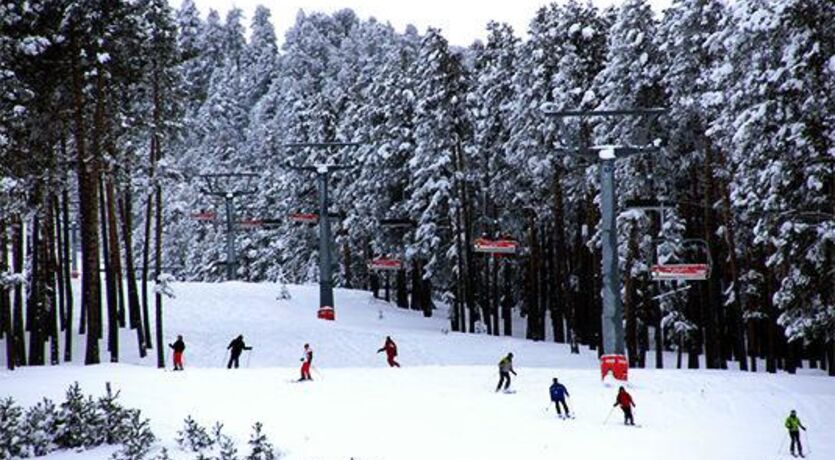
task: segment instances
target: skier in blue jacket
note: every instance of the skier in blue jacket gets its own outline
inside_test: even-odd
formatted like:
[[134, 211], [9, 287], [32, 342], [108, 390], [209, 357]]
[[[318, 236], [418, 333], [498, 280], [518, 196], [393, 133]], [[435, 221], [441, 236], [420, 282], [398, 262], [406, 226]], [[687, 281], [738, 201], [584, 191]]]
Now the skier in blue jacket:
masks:
[[562, 418], [560, 403], [565, 410], [566, 417], [570, 417], [569, 409], [566, 403], [565, 397], [570, 396], [567, 388], [563, 384], [559, 383], [557, 378], [553, 378], [553, 383], [550, 388], [550, 395], [551, 399], [555, 404], [556, 410], [558, 415]]

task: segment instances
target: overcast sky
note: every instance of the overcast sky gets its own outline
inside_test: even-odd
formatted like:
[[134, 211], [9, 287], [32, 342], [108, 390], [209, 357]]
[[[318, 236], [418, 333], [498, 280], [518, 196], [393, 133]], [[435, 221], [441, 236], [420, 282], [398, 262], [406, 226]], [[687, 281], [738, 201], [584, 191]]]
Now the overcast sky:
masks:
[[[194, 0], [204, 19], [210, 7], [219, 10], [222, 18], [230, 7], [236, 6], [245, 11], [247, 28], [255, 5], [262, 4], [271, 10], [273, 23], [281, 43], [285, 32], [293, 23], [298, 10], [330, 12], [345, 8], [351, 8], [362, 18], [374, 17], [382, 22], [389, 22], [400, 32], [409, 24], [413, 24], [422, 32], [429, 26], [440, 27], [445, 37], [453, 44], [463, 46], [470, 45], [474, 40], [485, 38], [485, 25], [490, 19], [510, 23], [518, 35], [525, 36], [528, 23], [538, 8], [550, 2], [543, 0]], [[658, 15], [672, 0], [649, 0]], [[603, 7], [613, 4], [620, 4], [623, 0], [591, 0], [594, 4]], [[183, 0], [168, 0], [174, 8], [178, 8]]]

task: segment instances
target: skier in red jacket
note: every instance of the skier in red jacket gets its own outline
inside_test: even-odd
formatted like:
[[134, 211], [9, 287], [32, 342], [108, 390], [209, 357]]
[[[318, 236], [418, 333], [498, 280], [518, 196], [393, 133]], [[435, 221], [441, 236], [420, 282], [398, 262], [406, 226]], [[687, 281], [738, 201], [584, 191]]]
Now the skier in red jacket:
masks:
[[618, 393], [615, 404], [614, 403], [613, 407], [620, 405], [621, 408], [624, 414], [624, 424], [631, 425], [635, 425], [633, 416], [631, 408], [636, 406], [631, 396], [625, 389], [623, 386], [621, 386]]
[[305, 344], [303, 357], [299, 360], [303, 362], [301, 369], [301, 377], [298, 381], [312, 380], [310, 373], [310, 368], [312, 364], [313, 354], [312, 348], [307, 344]]
[[384, 346], [377, 351], [379, 353], [385, 350], [387, 357], [387, 361], [390, 367], [400, 367], [399, 363], [396, 362], [395, 359], [397, 355], [397, 347], [395, 343], [390, 336], [387, 336]]

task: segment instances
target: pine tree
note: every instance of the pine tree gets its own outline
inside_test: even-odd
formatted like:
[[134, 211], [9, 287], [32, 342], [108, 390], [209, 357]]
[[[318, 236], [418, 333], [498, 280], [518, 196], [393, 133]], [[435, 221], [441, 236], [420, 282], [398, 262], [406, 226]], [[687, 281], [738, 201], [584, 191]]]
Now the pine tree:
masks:
[[69, 387], [66, 393], [66, 399], [60, 405], [57, 417], [57, 429], [55, 437], [55, 442], [58, 447], [66, 449], [85, 448], [96, 446], [102, 443], [104, 439], [104, 420], [98, 411], [94, 400], [90, 397], [85, 397], [77, 381]]
[[215, 442], [204, 427], [198, 424], [190, 415], [184, 421], [184, 426], [182, 430], [178, 431], [178, 435], [176, 442], [181, 449], [199, 453], [211, 448]]
[[142, 460], [146, 457], [153, 445], [156, 439], [150, 428], [148, 419], [142, 419], [139, 410], [132, 409], [127, 411], [127, 417], [125, 437], [122, 442], [122, 447], [110, 457], [114, 460]]
[[56, 449], [57, 446], [54, 441], [57, 426], [58, 414], [56, 407], [50, 399], [45, 399], [28, 409], [24, 417], [25, 422], [22, 428], [24, 442], [28, 451], [28, 456], [38, 457], [47, 455]]
[[21, 435], [23, 431], [24, 426], [22, 409], [16, 404], [12, 398], [0, 399], [0, 457], [5, 458], [11, 458], [23, 455], [25, 446], [24, 441]]
[[256, 422], [253, 427], [253, 431], [249, 440], [248, 443], [250, 447], [250, 454], [244, 458], [246, 460], [275, 460], [277, 457], [273, 447], [262, 430], [263, 426], [260, 422]]

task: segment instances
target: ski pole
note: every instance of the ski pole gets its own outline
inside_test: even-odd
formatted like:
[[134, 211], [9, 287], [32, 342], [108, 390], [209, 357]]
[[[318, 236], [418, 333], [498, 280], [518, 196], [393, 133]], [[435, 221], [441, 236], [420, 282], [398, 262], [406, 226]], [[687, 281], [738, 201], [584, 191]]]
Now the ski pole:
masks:
[[806, 430], [804, 430], [803, 433], [806, 446], [806, 454], [808, 455], [812, 453], [810, 444], [808, 440], [808, 435]]
[[324, 380], [324, 376], [322, 374], [318, 369], [316, 366], [314, 366], [311, 364], [312, 369], [316, 372], [318, 377], [322, 380]]
[[782, 453], [786, 440], [785, 436], [781, 436], [782, 441], [781, 442], [777, 452], [778, 456]]
[[606, 424], [614, 411], [614, 410], [616, 406], [612, 406], [612, 407], [610, 410], [610, 411], [604, 421], [603, 424]]
[[252, 356], [253, 350], [249, 350], [249, 352], [247, 358], [246, 367], [249, 368], [251, 356]]
[[224, 354], [223, 362], [222, 363], [221, 368], [227, 366], [228, 361], [229, 351], [227, 350]]

